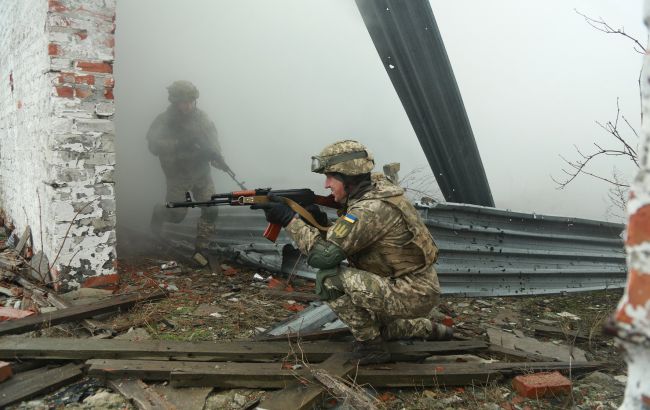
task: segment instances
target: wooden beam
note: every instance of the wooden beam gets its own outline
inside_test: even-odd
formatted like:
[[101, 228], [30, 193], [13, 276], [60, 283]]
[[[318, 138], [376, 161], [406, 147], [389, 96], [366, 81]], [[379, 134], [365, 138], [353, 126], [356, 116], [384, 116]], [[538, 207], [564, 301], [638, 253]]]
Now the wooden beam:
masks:
[[[225, 361], [272, 361], [283, 360], [292, 349], [298, 350], [297, 346], [291, 346], [286, 342], [186, 342], [155, 340], [138, 341], [86, 339], [81, 343], [74, 343], [74, 339], [66, 338], [0, 338], [0, 358], [12, 359], [21, 358], [79, 360], [85, 360], [97, 358], [115, 359], [122, 358], [160, 360]], [[415, 357], [482, 350], [487, 349], [487, 344], [479, 340], [467, 341], [441, 341], [401, 343], [392, 341], [387, 344], [395, 360], [408, 361]], [[319, 341], [300, 343], [300, 350], [306, 360], [313, 363], [323, 361], [332, 354], [350, 352], [351, 342]]]
[[59, 387], [81, 378], [83, 375], [80, 365], [70, 363], [64, 366], [50, 369], [38, 369], [20, 374], [0, 385], [0, 408], [3, 408], [9, 404], [24, 400]]
[[350, 335], [350, 329], [346, 327], [345, 328], [341, 328], [326, 330], [313, 331], [301, 333], [292, 333], [280, 335], [261, 335], [254, 340], [258, 341], [283, 341], [289, 340], [293, 341], [300, 340], [304, 341], [317, 340], [324, 340], [346, 336]]
[[[299, 379], [309, 378], [311, 372], [305, 367], [294, 369], [283, 367], [283, 363], [240, 363], [218, 362], [163, 361], [127, 360], [87, 360], [88, 375], [104, 378], [135, 378], [153, 381], [170, 381], [173, 386], [178, 387], [260, 388], [265, 389], [287, 388]], [[444, 363], [436, 364], [394, 363], [359, 367], [352, 376], [359, 384], [368, 383], [376, 387], [443, 386], [458, 386], [476, 384], [485, 384], [503, 377], [535, 371], [550, 371], [555, 370], [577, 374], [595, 370], [607, 366], [601, 362], [528, 362], [508, 363], [498, 362], [496, 363]]]
[[521, 350], [517, 350], [494, 344], [490, 344], [485, 355], [490, 356], [495, 356], [503, 360], [518, 362], [548, 362], [557, 361], [557, 359], [539, 354], [526, 352]]
[[45, 326], [51, 326], [92, 317], [100, 314], [127, 309], [138, 303], [160, 299], [167, 295], [162, 292], [157, 292], [146, 295], [134, 294], [123, 295], [114, 297], [108, 300], [85, 305], [71, 307], [47, 313], [32, 316], [17, 320], [8, 321], [0, 324], [0, 335], [23, 333], [41, 328]]
[[264, 294], [271, 296], [288, 300], [292, 300], [304, 302], [319, 301], [321, 300], [320, 297], [313, 293], [299, 292], [289, 292], [281, 290], [265, 288], [264, 290]]
[[176, 407], [140, 380], [121, 379], [119, 380], [108, 380], [107, 385], [113, 390], [118, 392], [135, 404], [140, 410], [176, 410]]
[[[70, 303], [64, 300], [50, 291], [38, 285], [17, 274], [16, 278], [19, 284], [32, 292], [31, 298], [40, 306], [53, 306], [59, 309], [67, 308], [72, 306]], [[79, 323], [84, 327], [93, 335], [97, 332], [103, 332], [107, 331], [101, 322], [89, 319], [84, 319]]]
[[581, 342], [587, 342], [593, 339], [592, 341], [596, 341], [595, 338], [597, 336], [602, 336], [602, 332], [599, 331], [594, 333], [591, 339], [589, 334], [585, 332], [573, 330], [566, 330], [556, 327], [540, 325], [534, 326], [535, 336], [540, 336], [558, 339], [571, 341], [575, 340]]
[[[269, 410], [280, 410], [303, 409], [312, 408], [313, 404], [325, 391], [324, 387], [320, 384], [316, 382], [315, 378], [311, 374], [303, 376], [298, 380], [294, 380], [290, 385], [279, 391], [269, 394], [258, 406], [258, 408]], [[316, 367], [332, 375], [338, 377], [344, 377], [356, 368], [356, 364], [349, 360], [349, 354], [335, 354]]]

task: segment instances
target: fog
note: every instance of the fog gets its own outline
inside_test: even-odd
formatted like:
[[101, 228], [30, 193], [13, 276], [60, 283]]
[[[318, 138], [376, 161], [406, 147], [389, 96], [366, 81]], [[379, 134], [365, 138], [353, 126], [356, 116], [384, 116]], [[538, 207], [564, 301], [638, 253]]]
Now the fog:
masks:
[[[309, 172], [310, 157], [335, 140], [350, 138], [364, 142], [375, 155], [378, 171], [385, 162], [401, 162], [401, 175], [428, 165], [415, 134], [377, 54], [353, 0], [209, 0], [200, 1], [140, 0], [117, 2], [115, 75], [116, 79], [117, 176], [118, 222], [138, 228], [147, 227], [153, 205], [164, 198], [164, 178], [156, 157], [148, 152], [145, 136], [151, 121], [168, 106], [166, 87], [176, 79], [191, 80], [201, 92], [197, 105], [215, 121], [226, 161], [248, 187], [310, 187], [323, 194], [323, 177]], [[618, 96], [622, 112], [637, 129], [639, 122], [638, 80], [641, 58], [628, 39], [594, 30], [573, 9], [605, 19], [614, 27], [624, 26], [627, 32], [644, 41], [640, 0], [622, 2], [611, 0], [556, 0], [537, 3], [501, 0], [488, 2], [431, 0], [432, 5], [466, 107], [497, 207], [521, 211], [611, 220], [606, 184], [582, 176], [564, 190], [558, 190], [550, 175], [561, 176], [562, 161], [559, 154], [575, 159], [574, 144], [588, 151], [594, 141], [604, 144], [611, 140], [594, 122], [614, 120]], [[595, 170], [609, 176], [614, 165], [631, 180], [634, 170], [626, 162], [597, 162]], [[218, 193], [238, 189], [225, 173], [213, 171]]]

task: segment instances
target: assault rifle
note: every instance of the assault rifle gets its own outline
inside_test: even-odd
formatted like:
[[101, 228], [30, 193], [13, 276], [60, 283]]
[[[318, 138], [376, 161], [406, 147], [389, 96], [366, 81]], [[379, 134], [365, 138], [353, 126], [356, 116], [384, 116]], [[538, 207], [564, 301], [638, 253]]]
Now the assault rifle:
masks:
[[[167, 202], [166, 208], [225, 206], [249, 206], [269, 202], [272, 200], [284, 203], [301, 216], [309, 223], [313, 226], [322, 231], [327, 231], [328, 228], [319, 224], [305, 207], [314, 204], [328, 207], [338, 209], [341, 205], [334, 201], [333, 195], [325, 196], [316, 195], [312, 190], [307, 188], [299, 189], [274, 190], [270, 188], [261, 188], [263, 189], [245, 190], [212, 195], [210, 200], [200, 202], [194, 201], [191, 191], [186, 192], [184, 202]], [[263, 236], [273, 242], [275, 242], [282, 228], [280, 224], [269, 224], [263, 234]]]

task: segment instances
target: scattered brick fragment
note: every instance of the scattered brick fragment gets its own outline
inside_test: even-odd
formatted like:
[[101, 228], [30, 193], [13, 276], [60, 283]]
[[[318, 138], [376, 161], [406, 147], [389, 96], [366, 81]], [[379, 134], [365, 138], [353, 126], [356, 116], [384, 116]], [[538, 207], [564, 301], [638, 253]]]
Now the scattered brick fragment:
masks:
[[0, 382], [2, 382], [12, 377], [13, 375], [13, 370], [12, 372], [11, 364], [6, 362], [0, 361]]
[[560, 373], [556, 371], [554, 372], [547, 372], [516, 376], [513, 380], [513, 387], [522, 397], [532, 398], [541, 397], [547, 395], [559, 395], [571, 392], [572, 382]]
[[32, 311], [16, 309], [8, 307], [0, 307], [0, 321], [19, 319], [29, 316], [35, 313]]

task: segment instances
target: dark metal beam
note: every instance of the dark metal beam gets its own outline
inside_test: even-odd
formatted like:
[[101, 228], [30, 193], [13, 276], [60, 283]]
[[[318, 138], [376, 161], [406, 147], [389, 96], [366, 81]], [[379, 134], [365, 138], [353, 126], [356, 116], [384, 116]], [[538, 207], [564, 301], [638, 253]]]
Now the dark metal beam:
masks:
[[355, 0], [384, 66], [404, 107], [446, 201], [494, 207], [494, 203], [489, 185], [461, 96], [444, 45], [428, 0]]

